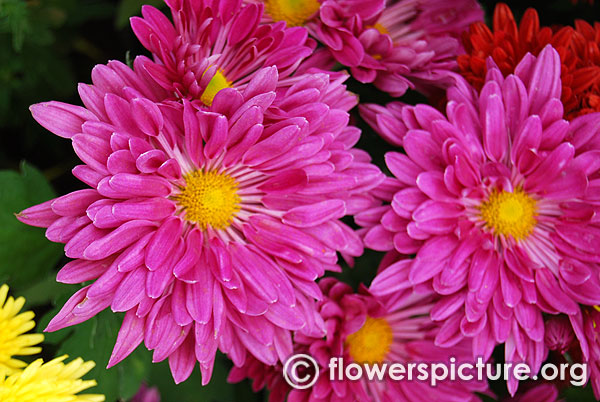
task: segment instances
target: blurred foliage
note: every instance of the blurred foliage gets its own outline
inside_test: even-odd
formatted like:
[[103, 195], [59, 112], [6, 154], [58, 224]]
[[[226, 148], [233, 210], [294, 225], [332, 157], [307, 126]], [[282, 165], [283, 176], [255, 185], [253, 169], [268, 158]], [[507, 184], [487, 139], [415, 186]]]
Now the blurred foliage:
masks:
[[[132, 60], [137, 54], [147, 54], [137, 41], [128, 26], [129, 17], [139, 13], [142, 3], [164, 8], [163, 0], [0, 0], [0, 169], [12, 169], [0, 171], [0, 283], [7, 282], [13, 293], [27, 297], [27, 308], [32, 308], [39, 317], [38, 331], [42, 331], [70, 295], [81, 287], [58, 284], [54, 279], [59, 263], [65, 263], [61, 247], [46, 240], [43, 229], [28, 227], [15, 220], [14, 213], [55, 196], [55, 192], [62, 194], [84, 187], [69, 172], [77, 162], [69, 141], [49, 134], [32, 119], [28, 109], [31, 104], [53, 99], [78, 104], [77, 82], [90, 82], [90, 72], [94, 65], [111, 59]], [[166, 361], [151, 364], [152, 355], [142, 345], [129, 357], [111, 369], [105, 370], [123, 315], [105, 311], [84, 323], [46, 335], [43, 358], [48, 359], [64, 353], [96, 362], [97, 366], [86, 378], [95, 378], [99, 384], [90, 392], [103, 392], [109, 402], [131, 397], [143, 380], [151, 386], [158, 386], [163, 400], [185, 402], [266, 401], [266, 392], [254, 394], [248, 381], [234, 385], [226, 384], [226, 377], [231, 363], [221, 354], [217, 358], [211, 384], [202, 388], [198, 366], [188, 381], [178, 385], [174, 384]], [[591, 6], [581, 1], [576, 7], [568, 0], [507, 0], [508, 4], [518, 19], [529, 6], [538, 10], [542, 24], [571, 23], [576, 17], [595, 21], [600, 15], [600, 0]], [[333, 275], [357, 288], [362, 283], [369, 284], [381, 259], [382, 253], [369, 251], [354, 261], [353, 268], [344, 265], [344, 272]], [[352, 121], [364, 131], [358, 146], [371, 154], [375, 163], [386, 171], [383, 154], [393, 148], [386, 143], [354, 113]], [[386, 103], [394, 99], [354, 80], [348, 80], [349, 89], [358, 94], [362, 102]], [[563, 396], [571, 401], [594, 400], [590, 387], [572, 388], [564, 389]], [[426, 101], [422, 96], [410, 91], [401, 101], [412, 104]], [[481, 0], [489, 22], [497, 0]], [[505, 384], [497, 382], [491, 386], [501, 397], [507, 396]], [[502, 360], [502, 347], [494, 353], [497, 360]], [[21, 160], [27, 160], [40, 169], [35, 168]]]
[[75, 32], [91, 19], [109, 17], [113, 12], [113, 6], [107, 2], [83, 2], [75, 0], [1, 0], [0, 5], [0, 118], [3, 124], [16, 123], [15, 119], [20, 117], [20, 113], [15, 114], [16, 106], [27, 108], [32, 98], [43, 94], [50, 98], [63, 98], [73, 93], [76, 89], [73, 85], [75, 78], [71, 61], [69, 57], [72, 52], [93, 52], [93, 45], [85, 43]]
[[140, 10], [143, 5], [151, 5], [155, 7], [162, 8], [166, 7], [164, 1], [160, 0], [122, 0], [119, 4], [116, 14], [115, 25], [117, 28], [121, 29], [127, 26], [130, 17], [139, 13]]

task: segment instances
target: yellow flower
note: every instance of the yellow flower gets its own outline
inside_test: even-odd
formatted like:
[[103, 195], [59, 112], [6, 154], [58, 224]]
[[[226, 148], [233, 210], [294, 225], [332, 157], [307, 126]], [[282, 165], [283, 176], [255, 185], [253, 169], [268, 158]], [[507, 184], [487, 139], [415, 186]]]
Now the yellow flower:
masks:
[[105, 400], [104, 395], [92, 394], [75, 395], [79, 392], [94, 386], [98, 383], [94, 380], [82, 380], [81, 377], [90, 371], [95, 365], [93, 361], [84, 362], [80, 357], [65, 365], [63, 361], [69, 356], [65, 355], [45, 363], [39, 359], [30, 364], [21, 372], [17, 372], [7, 376], [0, 375], [0, 401], [10, 402], [101, 402]]
[[22, 297], [17, 298], [7, 297], [9, 288], [5, 283], [0, 288], [0, 402], [100, 402], [105, 400], [104, 395], [92, 394], [75, 395], [79, 392], [97, 385], [96, 380], [84, 380], [80, 379], [96, 365], [93, 361], [84, 362], [80, 357], [67, 364], [63, 363], [67, 355], [56, 358], [46, 363], [40, 358], [28, 365], [24, 362], [13, 358], [16, 355], [32, 355], [41, 352], [41, 348], [34, 346], [42, 342], [45, 337], [41, 334], [24, 334], [35, 326], [33, 319], [34, 313], [30, 311], [18, 314], [26, 300]]
[[44, 340], [43, 334], [24, 334], [35, 326], [33, 319], [34, 313], [30, 311], [18, 314], [25, 302], [24, 298], [20, 297], [15, 300], [12, 296], [7, 298], [9, 288], [5, 284], [0, 287], [0, 375], [9, 375], [26, 366], [25, 362], [13, 358], [13, 356], [20, 356], [37, 354], [41, 351], [41, 347], [33, 347]]

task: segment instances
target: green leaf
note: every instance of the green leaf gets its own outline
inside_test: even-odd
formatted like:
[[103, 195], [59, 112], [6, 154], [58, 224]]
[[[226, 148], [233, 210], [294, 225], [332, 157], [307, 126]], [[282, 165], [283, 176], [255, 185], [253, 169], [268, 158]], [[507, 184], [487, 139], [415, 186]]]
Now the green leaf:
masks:
[[52, 303], [68, 294], [69, 295], [75, 292], [69, 286], [56, 281], [56, 275], [53, 271], [45, 278], [33, 283], [28, 287], [20, 291], [19, 295], [25, 297], [28, 306], [36, 306], [45, 305], [50, 302]]
[[[59, 312], [62, 307], [75, 292], [82, 287], [79, 285], [68, 285], [55, 282], [58, 285], [53, 293], [49, 294], [47, 298], [50, 303], [50, 311], [48, 311], [35, 321], [37, 322], [35, 332], [42, 333], [49, 323], [52, 318]], [[54, 346], [51, 350], [57, 350], [64, 340], [72, 334], [74, 328], [70, 327], [69, 328], [53, 332], [44, 333], [45, 339], [43, 344], [50, 344]], [[34, 304], [35, 300], [29, 297], [33, 287], [24, 291], [22, 294], [26, 299], [26, 305], [30, 306]], [[39, 283], [42, 287], [46, 281], [42, 281]], [[44, 353], [48, 348], [43, 347]]]
[[20, 222], [16, 219], [15, 214], [26, 208], [53, 198], [55, 195], [48, 182], [40, 172], [30, 165], [22, 162], [21, 173], [13, 171], [0, 171], [0, 245], [0, 283], [8, 282], [15, 292], [40, 278], [45, 277], [44, 273], [53, 269], [62, 255], [62, 246], [48, 241], [44, 236], [44, 229], [31, 227]]
[[161, 0], [122, 0], [119, 4], [115, 21], [115, 24], [118, 29], [124, 28], [128, 23], [130, 17], [136, 15], [140, 14], [141, 8], [144, 5], [151, 5], [158, 8], [163, 6], [166, 4]]

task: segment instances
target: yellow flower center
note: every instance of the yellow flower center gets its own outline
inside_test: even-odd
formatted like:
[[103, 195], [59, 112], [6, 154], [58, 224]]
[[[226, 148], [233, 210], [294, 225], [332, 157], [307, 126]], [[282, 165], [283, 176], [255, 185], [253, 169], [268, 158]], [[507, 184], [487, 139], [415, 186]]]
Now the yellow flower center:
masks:
[[380, 23], [378, 22], [371, 26], [366, 27], [369, 28], [374, 28], [382, 34], [385, 35], [389, 35], [389, 31]]
[[388, 322], [383, 318], [377, 318], [367, 317], [365, 324], [356, 332], [348, 336], [345, 343], [350, 355], [354, 362], [361, 364], [365, 363], [370, 364], [380, 363], [384, 361], [389, 352], [393, 337], [392, 330]]
[[274, 21], [286, 21], [288, 27], [302, 25], [320, 9], [320, 3], [316, 0], [265, 0], [265, 9]]
[[205, 89], [201, 96], [201, 100], [206, 106], [211, 106], [214, 98], [219, 91], [223, 89], [231, 87], [232, 83], [229, 81], [227, 79], [221, 70], [218, 70], [208, 84]]
[[514, 192], [500, 191], [502, 192], [494, 191], [490, 194], [488, 201], [482, 202], [480, 206], [481, 216], [486, 223], [486, 226], [491, 229], [498, 235], [511, 236], [516, 240], [523, 240], [531, 233], [537, 222], [536, 202], [522, 190], [518, 188]]
[[215, 229], [225, 229], [230, 225], [234, 216], [240, 209], [239, 205], [241, 200], [237, 193], [238, 185], [235, 179], [226, 174], [212, 171], [206, 172], [199, 170], [185, 175], [186, 184], [181, 193], [174, 197], [179, 204], [185, 211], [185, 219], [199, 225], [203, 230], [209, 226]]

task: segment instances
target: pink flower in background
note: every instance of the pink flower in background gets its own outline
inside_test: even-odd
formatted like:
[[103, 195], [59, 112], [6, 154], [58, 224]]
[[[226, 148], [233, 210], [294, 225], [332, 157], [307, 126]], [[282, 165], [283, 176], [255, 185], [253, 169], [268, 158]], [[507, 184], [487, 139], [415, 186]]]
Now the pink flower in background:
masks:
[[320, 302], [320, 313], [328, 332], [325, 338], [296, 333], [294, 353], [306, 353], [314, 357], [320, 366], [320, 373], [315, 386], [305, 390], [292, 389], [283, 381], [282, 366], [278, 365], [279, 373], [272, 367], [266, 368], [257, 361], [250, 362], [246, 366], [233, 368], [228, 381], [236, 382], [248, 377], [254, 380], [253, 388], [257, 390], [266, 385], [272, 392], [270, 402], [282, 402], [289, 392], [288, 401], [412, 401], [435, 400], [470, 401], [480, 400], [474, 393], [487, 391], [487, 383], [474, 381], [446, 381], [430, 386], [428, 381], [415, 380], [409, 381], [368, 381], [364, 378], [356, 381], [330, 381], [329, 362], [331, 357], [343, 357], [346, 363], [372, 364], [387, 362], [401, 363], [418, 362], [449, 362], [453, 356], [457, 363], [472, 361], [470, 343], [463, 342], [450, 349], [434, 346], [434, 338], [439, 328], [428, 316], [434, 304], [433, 294], [419, 295], [409, 290], [402, 290], [389, 297], [377, 298], [364, 291], [356, 295], [348, 285], [331, 278], [323, 278], [319, 284], [326, 297]]
[[139, 390], [129, 402], [160, 402], [160, 394], [157, 387], [153, 387], [149, 388], [144, 384], [142, 384]]
[[359, 33], [363, 31], [365, 26], [365, 21], [373, 20], [381, 13], [385, 5], [385, 0], [327, 0], [323, 1], [311, 0], [244, 0], [247, 4], [264, 4], [265, 10], [263, 17], [263, 23], [269, 23], [283, 21], [289, 26], [302, 26], [306, 28], [311, 36], [323, 43], [335, 58], [339, 62], [347, 66], [358, 66], [366, 53], [358, 37]]
[[[336, 251], [348, 258], [362, 254], [361, 239], [338, 218], [360, 211], [374, 202], [367, 192], [384, 178], [365, 152], [354, 148], [361, 131], [347, 126], [349, 117], [345, 107], [351, 107], [357, 98], [345, 91], [342, 75], [304, 74], [277, 94], [278, 72], [274, 66], [260, 70], [242, 90], [227, 87], [216, 94], [209, 110], [197, 110], [188, 101], [155, 103], [147, 99], [162, 99], [166, 90], [156, 87], [137, 58], [134, 72], [118, 61], [93, 68], [93, 85], [80, 85], [80, 93], [86, 108], [57, 102], [40, 103], [31, 107], [34, 118], [51, 132], [72, 140], [75, 151], [84, 164], [74, 167], [73, 174], [90, 187], [21, 211], [17, 218], [28, 224], [47, 228], [46, 235], [51, 241], [65, 243], [66, 256], [73, 259], [60, 270], [56, 279], [67, 284], [93, 281], [75, 294], [46, 327], [49, 332], [82, 322], [106, 308], [126, 313], [109, 365], [115, 365], [142, 343], [154, 350], [153, 361], [168, 359], [176, 383], [185, 380], [199, 361], [204, 385], [209, 381], [217, 348], [228, 355], [237, 366], [244, 364], [248, 352], [269, 366], [292, 353], [290, 330], [320, 335], [325, 330], [313, 302], [322, 295], [314, 280], [328, 270], [338, 271]], [[273, 120], [263, 114], [278, 96], [282, 99]]]
[[[428, 92], [434, 87], [447, 87], [451, 82], [447, 72], [458, 69], [456, 58], [463, 50], [459, 38], [472, 22], [483, 21], [483, 12], [476, 0], [463, 0], [451, 2], [436, 0], [409, 0], [391, 1], [377, 0], [360, 1], [352, 0], [327, 0], [320, 2], [316, 0], [266, 0], [263, 22], [284, 21], [290, 26], [303, 25], [313, 37], [325, 45], [338, 62], [351, 68], [353, 77], [364, 83], [374, 83], [376, 87], [395, 96], [402, 96], [409, 87]], [[246, 0], [247, 3], [259, 4], [264, 1]]]
[[206, 1], [202, 0], [170, 0], [165, 3], [171, 8], [173, 23], [157, 9], [147, 5], [142, 8], [143, 18], [135, 17], [131, 18], [131, 26], [140, 41], [154, 55], [154, 62], [144, 57], [140, 63], [158, 84], [168, 91], [170, 99], [187, 99], [200, 105], [210, 106], [216, 93], [225, 88], [244, 89], [263, 67], [276, 66], [281, 81], [295, 72], [301, 61], [312, 53], [315, 44], [307, 38], [307, 32], [303, 27], [286, 28], [284, 23], [259, 25], [264, 7], [258, 4], [242, 5], [241, 0]]
[[564, 315], [559, 315], [557, 316], [552, 316], [545, 321], [545, 334], [544, 341], [546, 346], [549, 350], [556, 351], [563, 353], [567, 352], [573, 345], [575, 340], [575, 336], [572, 329], [571, 324], [568, 317]]
[[554, 385], [550, 383], [540, 383], [542, 384], [535, 385], [524, 391], [519, 390], [519, 392], [514, 397], [504, 398], [502, 402], [559, 402], [564, 400], [559, 398], [559, 392], [558, 388]]
[[[479, 95], [460, 76], [448, 93], [447, 117], [427, 105], [398, 107], [385, 117], [402, 116], [396, 124], [406, 154], [387, 153], [386, 162], [395, 179], [388, 180], [376, 192], [387, 204], [356, 215], [356, 222], [369, 230], [365, 234], [365, 246], [378, 250], [417, 255], [415, 259], [394, 264], [373, 281], [370, 291], [381, 296], [414, 286], [433, 290], [442, 297], [431, 312], [432, 320], [444, 322], [435, 344], [449, 347], [465, 338], [472, 338], [474, 355], [489, 357], [495, 345], [504, 343], [506, 362], [525, 361], [536, 372], [545, 358], [543, 313], [575, 315], [579, 310], [578, 303], [592, 305], [600, 303], [600, 279], [593, 273], [597, 267], [600, 232], [593, 222], [597, 206], [592, 202], [599, 162], [597, 140], [600, 129], [600, 114], [591, 114], [568, 122], [562, 119], [560, 60], [556, 51], [548, 45], [537, 58], [527, 54], [514, 73], [505, 79], [490, 58], [486, 83]], [[517, 390], [517, 380], [511, 377], [508, 384], [511, 394]]]
[[377, 88], [394, 96], [402, 96], [409, 87], [429, 94], [433, 88], [446, 88], [453, 82], [448, 73], [458, 69], [456, 57], [464, 51], [460, 41], [460, 36], [472, 23], [483, 20], [483, 11], [476, 0], [445, 1], [441, 0], [401, 0], [387, 2], [385, 9], [374, 19], [366, 21], [358, 37], [364, 49], [364, 57], [358, 65], [351, 66], [351, 74], [359, 81], [365, 83], [373, 83]]
[[596, 399], [600, 399], [600, 312], [597, 305], [593, 307], [585, 306], [581, 306], [580, 310], [575, 314], [568, 317], [562, 316], [554, 317], [546, 322], [546, 333], [552, 335], [546, 337], [546, 344], [550, 350], [554, 350], [562, 354], [568, 353], [569, 358], [569, 362], [583, 363], [587, 364], [587, 375]]
[[[269, 367], [255, 358], [249, 357], [243, 366], [238, 367], [234, 366], [230, 371], [227, 380], [230, 383], [237, 383], [242, 381], [247, 378], [252, 381], [251, 388], [256, 393], [265, 388], [269, 393], [268, 402], [284, 402], [292, 388], [285, 380], [283, 374], [283, 365], [280, 363]], [[300, 353], [296, 348], [293, 353]]]

